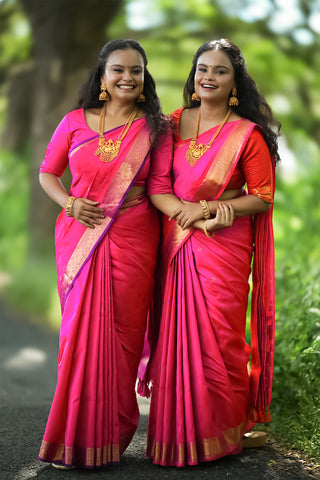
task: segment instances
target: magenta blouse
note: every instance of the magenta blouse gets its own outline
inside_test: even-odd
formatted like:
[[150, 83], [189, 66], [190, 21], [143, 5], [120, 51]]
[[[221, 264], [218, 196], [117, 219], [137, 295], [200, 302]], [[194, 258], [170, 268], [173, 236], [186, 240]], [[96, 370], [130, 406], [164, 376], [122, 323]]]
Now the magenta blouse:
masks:
[[[88, 127], [83, 109], [77, 109], [68, 113], [58, 125], [48, 145], [43, 163], [40, 168], [40, 172], [51, 173], [60, 178], [69, 164], [72, 177], [70, 192], [73, 196], [88, 198], [90, 193], [90, 200], [101, 201], [100, 197], [101, 187], [105, 177], [110, 172], [117, 168], [118, 161], [121, 156], [121, 149], [119, 157], [109, 163], [103, 162], [96, 156], [85, 156], [86, 143], [96, 138], [98, 147], [99, 134]], [[134, 186], [145, 186], [147, 194], [172, 193], [171, 177], [172, 157], [172, 135], [170, 130], [166, 135], [162, 136], [157, 146], [151, 149], [142, 168], [134, 182]], [[106, 138], [112, 138], [115, 142], [122, 127], [118, 127], [105, 133]], [[129, 129], [141, 129], [141, 122], [146, 122], [145, 117], [134, 121]], [[72, 155], [81, 148], [83, 155]]]

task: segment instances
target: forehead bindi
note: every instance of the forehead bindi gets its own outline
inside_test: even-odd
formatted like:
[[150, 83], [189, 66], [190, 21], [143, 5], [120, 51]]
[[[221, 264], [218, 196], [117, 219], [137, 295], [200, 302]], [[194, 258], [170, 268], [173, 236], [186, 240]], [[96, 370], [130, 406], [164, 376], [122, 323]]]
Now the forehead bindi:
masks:
[[110, 54], [107, 61], [106, 66], [111, 67], [116, 66], [120, 66], [125, 68], [140, 67], [144, 68], [144, 64], [143, 59], [140, 53], [133, 49], [128, 49], [126, 50], [116, 50]]

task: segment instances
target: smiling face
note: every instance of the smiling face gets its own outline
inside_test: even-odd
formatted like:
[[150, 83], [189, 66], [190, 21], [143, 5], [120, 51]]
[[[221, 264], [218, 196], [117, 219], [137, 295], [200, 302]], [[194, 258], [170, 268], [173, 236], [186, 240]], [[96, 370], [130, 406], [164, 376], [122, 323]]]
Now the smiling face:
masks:
[[134, 49], [127, 49], [125, 50], [114, 50], [109, 56], [106, 63], [104, 75], [102, 76], [101, 81], [106, 84], [107, 90], [112, 100], [117, 100], [134, 103], [136, 99], [143, 90], [144, 82], [144, 64], [143, 59], [139, 52]]
[[209, 50], [200, 55], [198, 59], [194, 79], [195, 92], [197, 93], [202, 100], [212, 101], [217, 104], [227, 104], [231, 91], [235, 86], [234, 73], [234, 69], [228, 56], [220, 50]]

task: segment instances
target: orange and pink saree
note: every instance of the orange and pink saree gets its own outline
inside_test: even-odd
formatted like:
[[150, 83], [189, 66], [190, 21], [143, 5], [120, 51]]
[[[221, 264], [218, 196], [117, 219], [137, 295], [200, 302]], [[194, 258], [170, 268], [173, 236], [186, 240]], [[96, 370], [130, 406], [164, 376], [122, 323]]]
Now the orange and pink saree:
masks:
[[[274, 305], [273, 238], [270, 210], [266, 213], [234, 219], [232, 227], [216, 232], [212, 238], [206, 237], [202, 231], [190, 229], [184, 232], [174, 221], [164, 220], [164, 235], [163, 252], [165, 267], [162, 313], [159, 338], [152, 365], [152, 392], [148, 436], [147, 454], [156, 464], [177, 466], [192, 465], [242, 451], [242, 436], [254, 423], [268, 421], [271, 395], [274, 331]], [[211, 148], [193, 168], [189, 165], [185, 157], [189, 142], [176, 138], [173, 167], [173, 180], [174, 192], [177, 197], [196, 202], [202, 199], [216, 200], [237, 175], [241, 176], [245, 165], [249, 192], [268, 193], [267, 200], [271, 198], [274, 184], [272, 163], [268, 150], [256, 125], [243, 119], [225, 125]], [[251, 334], [251, 346], [246, 342], [246, 319], [252, 256], [254, 250]], [[269, 162], [268, 173], [262, 182], [251, 173], [259, 169], [259, 163]], [[199, 141], [206, 144], [214, 133], [212, 129], [200, 135]], [[261, 144], [258, 155], [252, 154], [252, 146], [256, 140]]]
[[[58, 380], [39, 456], [44, 461], [94, 468], [119, 461], [121, 454], [128, 445], [137, 427], [139, 413], [135, 391], [136, 376], [143, 346], [147, 317], [152, 300], [157, 247], [159, 234], [158, 215], [144, 194], [126, 200], [126, 194], [132, 185], [146, 185], [150, 175], [156, 185], [167, 172], [152, 171], [151, 163], [158, 165], [157, 156], [171, 154], [171, 138], [165, 139], [157, 151], [151, 151], [148, 128], [145, 119], [135, 120], [122, 143], [120, 155], [110, 163], [103, 162], [93, 154], [98, 145], [98, 135], [87, 127], [82, 108], [69, 113], [59, 125], [48, 147], [41, 171], [61, 175], [69, 162], [72, 175], [71, 194], [100, 202], [106, 214], [102, 224], [93, 229], [87, 229], [62, 211], [56, 223], [56, 250], [59, 294], [62, 313], [59, 347]], [[116, 140], [120, 127], [108, 132], [108, 136]]]

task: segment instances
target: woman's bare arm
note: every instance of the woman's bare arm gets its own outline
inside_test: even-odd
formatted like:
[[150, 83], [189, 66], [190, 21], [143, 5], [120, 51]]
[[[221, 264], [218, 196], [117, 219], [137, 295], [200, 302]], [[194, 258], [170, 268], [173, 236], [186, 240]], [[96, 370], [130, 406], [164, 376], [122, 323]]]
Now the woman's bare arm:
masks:
[[[85, 198], [76, 198], [72, 207], [72, 216], [79, 222], [86, 227], [91, 228], [95, 228], [95, 225], [99, 225], [104, 217], [104, 213], [103, 209], [97, 207], [99, 203]], [[39, 176], [40, 183], [43, 189], [51, 199], [63, 208], [70, 197], [60, 179], [60, 178], [53, 174], [45, 172], [41, 172]]]

